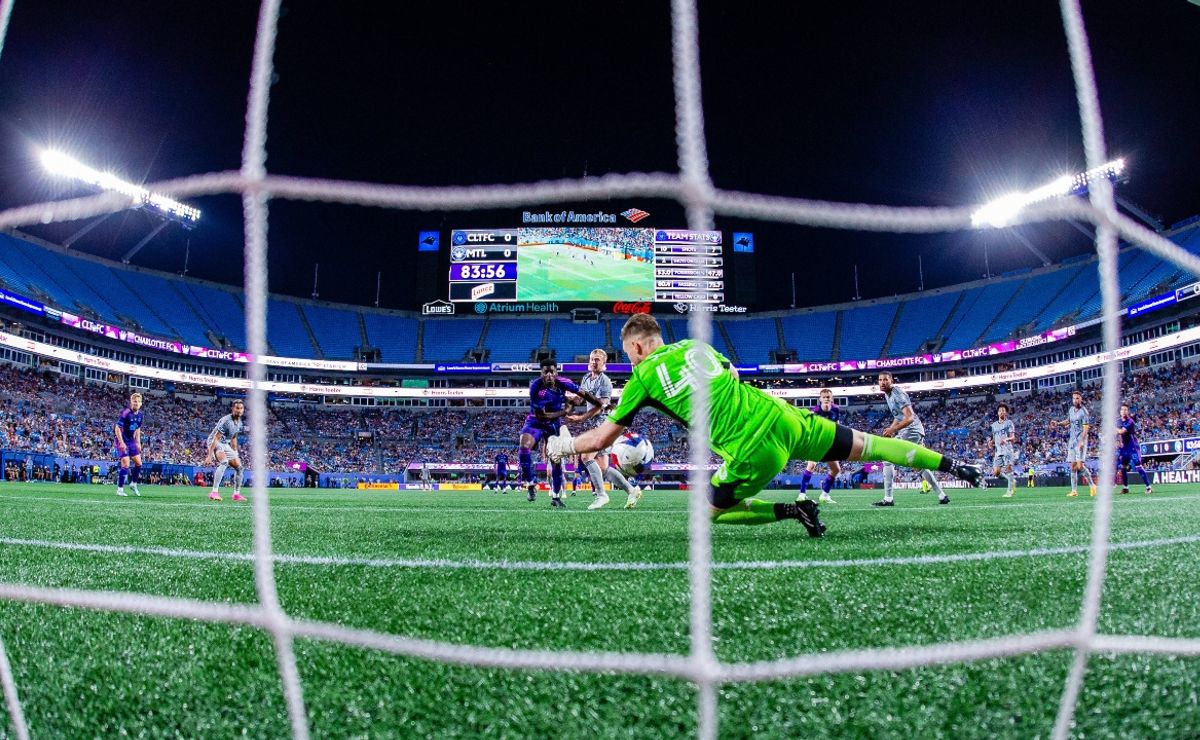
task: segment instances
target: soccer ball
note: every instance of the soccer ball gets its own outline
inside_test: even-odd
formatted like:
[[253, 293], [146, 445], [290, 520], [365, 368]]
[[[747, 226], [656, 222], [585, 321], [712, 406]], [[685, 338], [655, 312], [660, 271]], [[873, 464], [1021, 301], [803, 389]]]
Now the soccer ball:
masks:
[[612, 453], [616, 459], [618, 468], [626, 475], [637, 475], [643, 472], [653, 458], [654, 452], [651, 442], [648, 438], [633, 432], [626, 432], [613, 444]]

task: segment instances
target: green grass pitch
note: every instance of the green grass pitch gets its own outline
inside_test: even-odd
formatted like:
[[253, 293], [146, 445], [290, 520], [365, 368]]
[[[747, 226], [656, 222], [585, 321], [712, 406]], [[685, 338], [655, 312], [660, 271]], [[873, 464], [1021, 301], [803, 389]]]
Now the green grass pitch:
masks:
[[[655, 293], [654, 267], [652, 263], [613, 259], [595, 254], [586, 250], [560, 245], [522, 245], [518, 251], [518, 299], [525, 301], [583, 301], [630, 302], [653, 301]], [[567, 254], [576, 254], [580, 259], [571, 260]], [[591, 258], [595, 265], [590, 265], [582, 258]], [[555, 254], [555, 250], [561, 252], [561, 256]]]
[[[939, 507], [932, 496], [901, 491], [894, 509], [872, 509], [877, 492], [841, 492], [821, 510], [830, 532], [811, 541], [795, 523], [713, 529], [716, 654], [723, 660], [761, 660], [827, 650], [932, 643], [1068, 627], [1077, 620], [1087, 564], [1083, 553], [926, 563], [820, 565], [825, 562], [1087, 545], [1094, 501], [1065, 498], [1063, 489], [1019, 489], [1015, 501], [1001, 500], [997, 491], [952, 491], [953, 504]], [[115, 736], [278, 737], [289, 734], [285, 705], [269, 638], [253, 628], [0, 602], [0, 626], [33, 737]], [[681, 570], [583, 572], [280, 563], [276, 571], [283, 607], [293, 615], [456, 643], [529, 648], [686, 653], [688, 646], [688, 576]], [[662, 737], [694, 734], [696, 696], [689, 683], [666, 679], [457, 668], [320, 642], [297, 640], [296, 652], [314, 737]], [[679, 563], [687, 556], [685, 494], [649, 492], [638, 510], [585, 512], [588, 494], [568, 499], [568, 512], [551, 511], [546, 497], [531, 505], [520, 493], [279, 491], [272, 494], [274, 547], [280, 554], [497, 561]], [[230, 602], [255, 601], [251, 563], [162, 553], [108, 553], [63, 549], [50, 543], [100, 544], [244, 554], [251, 550], [251, 510], [245, 505], [207, 503], [203, 490], [144, 487], [143, 498], [117, 499], [110, 488], [0, 483], [0, 581], [43, 586], [117, 590]], [[719, 716], [721, 737], [1047, 738], [1072, 656], [1065, 650], [947, 667], [797, 679], [721, 687]], [[1185, 541], [1112, 552], [1099, 625], [1106, 633], [1199, 637], [1200, 487], [1162, 486], [1153, 495], [1118, 496], [1113, 517], [1113, 542]], [[1193, 737], [1200, 724], [1200, 659], [1142, 655], [1093, 657], [1076, 716], [1078, 737]], [[719, 569], [719, 563], [790, 560], [792, 568]], [[0, 707], [0, 736], [10, 731]]]

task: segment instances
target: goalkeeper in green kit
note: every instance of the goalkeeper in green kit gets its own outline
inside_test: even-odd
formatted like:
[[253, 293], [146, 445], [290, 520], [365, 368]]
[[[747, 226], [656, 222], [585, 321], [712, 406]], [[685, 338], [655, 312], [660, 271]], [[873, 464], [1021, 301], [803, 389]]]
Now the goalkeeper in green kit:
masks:
[[546, 452], [551, 459], [606, 449], [620, 437], [640, 409], [650, 406], [687, 426], [691, 419], [691, 393], [695, 384], [706, 378], [710, 392], [710, 445], [724, 462], [712, 477], [713, 522], [721, 524], [764, 524], [786, 519], [798, 519], [812, 537], [820, 537], [825, 530], [815, 502], [775, 503], [752, 498], [782, 471], [789, 460], [885, 461], [908, 467], [946, 472], [976, 486], [983, 476], [979, 467], [961, 463], [912, 442], [872, 435], [837, 424], [740, 382], [735, 367], [710, 346], [688, 340], [665, 345], [658, 322], [648, 314], [636, 314], [626, 322], [621, 332], [623, 348], [635, 367], [617, 406], [603, 424], [573, 439], [564, 426], [559, 436], [548, 437]]

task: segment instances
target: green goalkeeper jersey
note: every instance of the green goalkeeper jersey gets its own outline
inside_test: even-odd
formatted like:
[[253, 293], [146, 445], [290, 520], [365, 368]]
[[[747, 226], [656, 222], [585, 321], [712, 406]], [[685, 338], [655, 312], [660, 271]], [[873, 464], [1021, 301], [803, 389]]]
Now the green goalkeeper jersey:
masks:
[[787, 404], [753, 387], [741, 383], [732, 371], [730, 361], [711, 347], [688, 339], [661, 347], [649, 355], [633, 369], [632, 375], [622, 391], [619, 404], [609, 417], [610, 422], [628, 428], [637, 412], [647, 406], [655, 408], [686, 426], [691, 422], [691, 392], [700, 378], [708, 378], [710, 382], [710, 443], [713, 451], [724, 458], [737, 457], [748, 443], [752, 442], [768, 428], [781, 409], [787, 410]]

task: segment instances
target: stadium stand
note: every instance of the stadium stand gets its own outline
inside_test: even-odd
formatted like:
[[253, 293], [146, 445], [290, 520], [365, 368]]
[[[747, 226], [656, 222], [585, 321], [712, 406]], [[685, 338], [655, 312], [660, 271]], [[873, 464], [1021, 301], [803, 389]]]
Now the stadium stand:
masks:
[[960, 306], [956, 315], [952, 317], [943, 349], [949, 350], [969, 348], [975, 346], [981, 334], [1013, 297], [1022, 284], [1021, 280], [1008, 280], [987, 285], [969, 290]]
[[[363, 316], [367, 332], [369, 346], [377, 348], [381, 351], [383, 363], [412, 363], [417, 361], [416, 352], [418, 319], [372, 312], [364, 312]], [[434, 322], [428, 322], [427, 327], [435, 327]]]
[[[531, 360], [533, 350], [541, 347], [546, 328], [544, 319], [538, 318], [529, 319], [513, 318], [490, 319], [483, 345], [489, 352], [488, 359], [495, 362], [527, 362]], [[426, 339], [428, 348], [428, 332]]]
[[737, 347], [740, 361], [744, 363], [765, 364], [771, 362], [770, 351], [780, 349], [775, 319], [765, 318], [754, 318], [752, 319], [732, 319], [723, 321], [722, 324], [732, 343]]
[[476, 348], [479, 344], [485, 320], [476, 318], [438, 318], [425, 320], [424, 347], [424, 358], [426, 362], [461, 362], [470, 350]]
[[804, 313], [782, 317], [781, 320], [787, 349], [796, 351], [799, 359], [818, 361], [829, 360], [832, 356], [836, 315], [832, 310], [815, 313]]
[[945, 321], [959, 296], [959, 292], [949, 292], [905, 301], [901, 310], [901, 317], [886, 353], [890, 357], [910, 356], [917, 353], [922, 344], [935, 338], [936, 333]]
[[884, 341], [890, 331], [899, 303], [889, 302], [876, 305], [867, 305], [842, 312], [841, 338], [838, 359], [873, 359], [881, 356]]
[[309, 358], [315, 358], [315, 349], [310, 341], [308, 331], [302, 322], [299, 304], [273, 298], [268, 301], [267, 330], [268, 340], [276, 352], [283, 356]]
[[[569, 320], [558, 319], [550, 322], [548, 345], [556, 350], [556, 357], [559, 362], [571, 361], [578, 357], [586, 357], [594, 348], [606, 349], [605, 326], [599, 323], [591, 324], [575, 323]], [[494, 331], [498, 322], [493, 322], [493, 328], [489, 332]]]
[[1074, 271], [1070, 270], [1057, 269], [1052, 271], [1032, 277], [1022, 282], [1018, 291], [1002, 312], [998, 315], [982, 337], [982, 342], [1000, 341], [1011, 336], [1021, 327], [1029, 325], [1035, 317], [1042, 313], [1043, 309], [1057, 297], [1074, 275]]
[[247, 347], [244, 324], [244, 313], [241, 305], [232, 292], [196, 282], [180, 281], [175, 285], [183, 295], [190, 300], [200, 316], [206, 320], [217, 335], [224, 337], [236, 348], [243, 349]]
[[197, 313], [189, 300], [181, 300], [180, 294], [170, 282], [159, 277], [132, 270], [113, 270], [114, 275], [125, 284], [130, 292], [140, 296], [146, 305], [172, 327], [174, 333], [186, 343], [194, 345], [207, 346], [210, 342], [206, 334], [210, 329]]
[[322, 305], [307, 303], [301, 305], [302, 311], [306, 317], [325, 358], [330, 359], [353, 360], [355, 348], [362, 345], [358, 314], [352, 311], [337, 309]]

